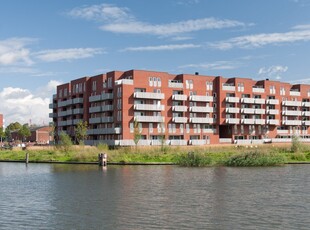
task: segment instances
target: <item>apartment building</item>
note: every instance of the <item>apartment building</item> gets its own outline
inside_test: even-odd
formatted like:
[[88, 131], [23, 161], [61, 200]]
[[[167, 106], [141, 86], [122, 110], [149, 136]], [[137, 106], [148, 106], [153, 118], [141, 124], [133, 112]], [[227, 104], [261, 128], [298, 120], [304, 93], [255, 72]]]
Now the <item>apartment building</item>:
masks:
[[74, 139], [74, 133], [75, 125], [80, 121], [87, 121], [89, 125], [87, 144], [94, 145], [101, 143], [124, 146], [134, 145], [134, 133], [138, 130], [141, 135], [138, 145], [159, 145], [163, 143], [169, 145], [202, 145], [226, 143], [247, 144], [257, 144], [267, 142], [290, 142], [293, 135], [299, 135], [302, 141], [310, 141], [310, 85], [297, 84], [293, 85], [284, 82], [265, 80], [257, 81], [245, 78], [226, 78], [219, 76], [204, 76], [197, 74], [182, 74], [176, 75], [162, 72], [135, 70], [125, 71], [115, 71], [91, 77], [83, 77], [57, 87], [57, 91], [50, 106], [53, 111], [50, 115], [56, 127], [56, 140], [59, 133], [63, 131], [67, 133]]

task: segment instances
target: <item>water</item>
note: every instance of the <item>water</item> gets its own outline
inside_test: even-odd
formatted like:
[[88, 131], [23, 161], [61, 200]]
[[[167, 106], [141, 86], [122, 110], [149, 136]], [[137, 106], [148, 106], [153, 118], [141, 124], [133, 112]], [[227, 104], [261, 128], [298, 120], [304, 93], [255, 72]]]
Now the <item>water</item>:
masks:
[[0, 163], [0, 229], [130, 229], [310, 229], [310, 165], [291, 165], [282, 167], [242, 168], [213, 167], [209, 168], [188, 168], [173, 166], [109, 166], [107, 170], [103, 170], [94, 165], [73, 165], [31, 164], [27, 165], [15, 163]]

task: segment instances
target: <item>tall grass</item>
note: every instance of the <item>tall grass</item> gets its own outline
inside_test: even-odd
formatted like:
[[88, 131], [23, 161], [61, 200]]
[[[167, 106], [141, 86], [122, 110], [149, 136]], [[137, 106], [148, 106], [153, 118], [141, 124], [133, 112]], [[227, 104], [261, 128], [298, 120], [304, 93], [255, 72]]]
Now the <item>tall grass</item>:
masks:
[[200, 167], [207, 166], [212, 164], [212, 158], [206, 155], [206, 154], [194, 152], [189, 152], [187, 153], [179, 154], [176, 159], [176, 163], [181, 166], [194, 167]]

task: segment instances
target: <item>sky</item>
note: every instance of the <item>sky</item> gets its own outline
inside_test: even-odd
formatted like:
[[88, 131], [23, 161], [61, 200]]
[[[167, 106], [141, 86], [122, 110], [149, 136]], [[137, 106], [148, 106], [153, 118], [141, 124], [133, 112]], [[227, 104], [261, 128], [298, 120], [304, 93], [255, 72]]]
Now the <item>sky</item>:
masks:
[[252, 78], [257, 80], [266, 78], [293, 83], [310, 83], [310, 0], [158, 0], [154, 1], [138, 0], [117, 0], [113, 1], [91, 0], [56, 0], [52, 1], [42, 0], [0, 0], [0, 113], [4, 113], [5, 125], [15, 122], [45, 125], [51, 121], [48, 116], [49, 110], [48, 106], [57, 86], [79, 77], [90, 76], [115, 70], [124, 71], [134, 69], [161, 71], [176, 74], [186, 73], [191, 74], [198, 72], [203, 75]]

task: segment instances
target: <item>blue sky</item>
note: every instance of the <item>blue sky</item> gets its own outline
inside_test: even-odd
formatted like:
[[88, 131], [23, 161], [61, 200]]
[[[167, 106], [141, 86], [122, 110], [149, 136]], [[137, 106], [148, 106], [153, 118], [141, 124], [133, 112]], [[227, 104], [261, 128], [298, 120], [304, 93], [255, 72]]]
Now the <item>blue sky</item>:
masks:
[[310, 65], [308, 56], [310, 52], [310, 0], [198, 0], [162, 0], [150, 1], [136, 0], [96, 1], [68, 0], [64, 1], [10, 0], [2, 0], [0, 4], [0, 94], [0, 110], [5, 116], [6, 124], [15, 121], [42, 124], [48, 122], [48, 104], [56, 85], [78, 77], [89, 76], [114, 70], [142, 69], [164, 71], [177, 74], [198, 72], [202, 74], [229, 77], [244, 77], [258, 79], [267, 78], [295, 83], [310, 83]]

